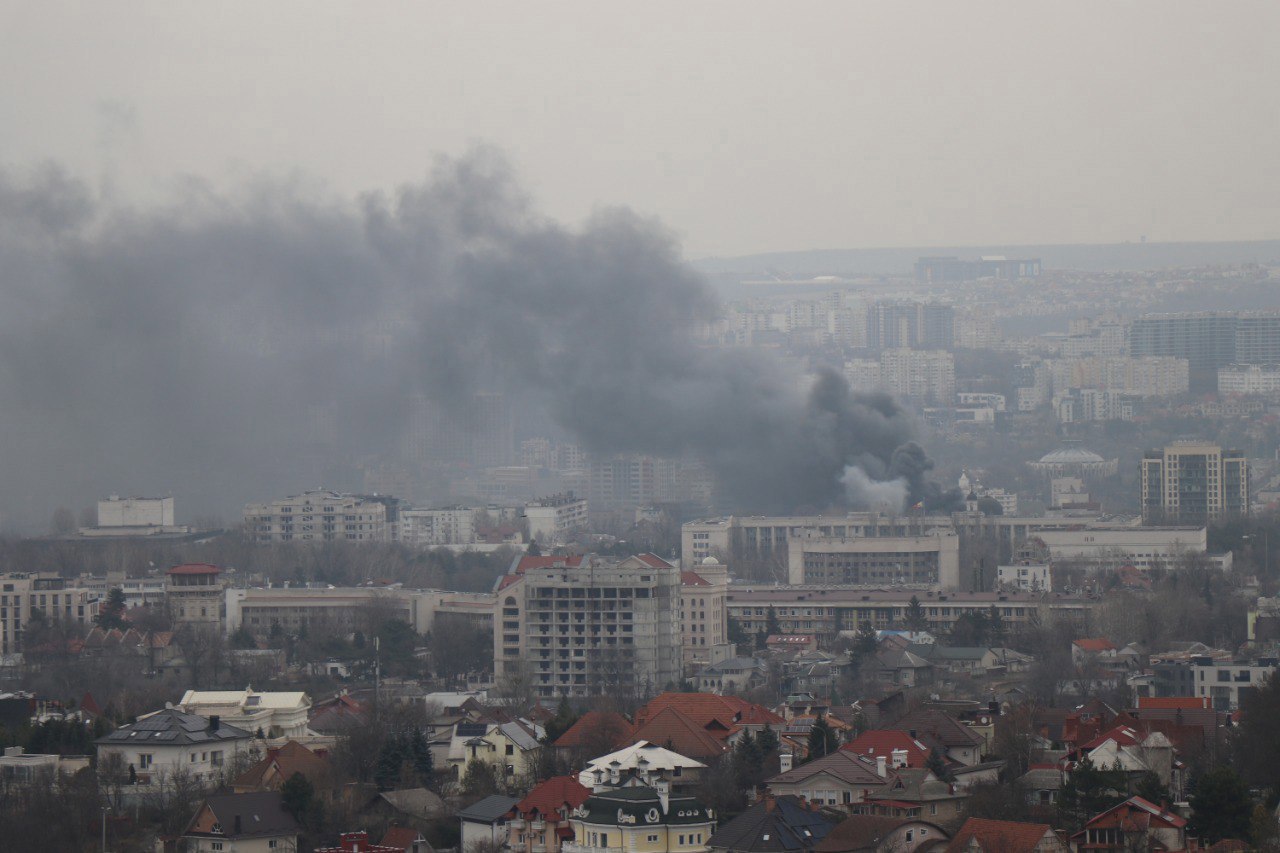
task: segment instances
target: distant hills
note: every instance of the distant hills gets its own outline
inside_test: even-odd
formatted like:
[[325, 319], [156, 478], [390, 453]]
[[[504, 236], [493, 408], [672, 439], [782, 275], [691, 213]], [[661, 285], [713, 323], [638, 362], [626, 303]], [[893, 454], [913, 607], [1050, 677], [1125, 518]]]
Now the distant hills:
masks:
[[1149, 270], [1183, 267], [1253, 263], [1280, 264], [1280, 239], [1267, 241], [1089, 244], [1060, 245], [924, 247], [817, 250], [768, 253], [725, 258], [706, 258], [690, 261], [693, 266], [708, 276], [719, 278], [738, 276], [749, 278], [773, 276], [795, 280], [819, 276], [910, 275], [917, 259], [923, 256], [954, 256], [972, 258], [987, 255], [1042, 258], [1045, 271], [1066, 269], [1097, 272]]

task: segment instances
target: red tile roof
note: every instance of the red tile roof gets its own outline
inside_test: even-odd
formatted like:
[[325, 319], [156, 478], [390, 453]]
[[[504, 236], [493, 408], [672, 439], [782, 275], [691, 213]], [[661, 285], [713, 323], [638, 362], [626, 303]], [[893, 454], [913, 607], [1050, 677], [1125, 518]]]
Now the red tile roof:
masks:
[[554, 746], [560, 748], [574, 748], [584, 746], [596, 747], [603, 745], [609, 750], [617, 749], [635, 742], [632, 724], [623, 716], [616, 712], [589, 711], [581, 717], [554, 742]]
[[924, 767], [931, 752], [918, 740], [911, 738], [908, 732], [892, 730], [874, 730], [866, 732], [851, 742], [839, 747], [843, 751], [847, 751], [874, 759], [879, 756], [884, 756], [892, 768], [892, 755], [895, 750], [906, 750], [907, 767], [914, 768]]
[[1211, 708], [1209, 697], [1138, 697], [1137, 706], [1139, 710], [1157, 709], [1178, 710], [1207, 709]]
[[380, 841], [380, 846], [406, 851], [412, 850], [414, 842], [420, 837], [418, 830], [408, 827], [390, 827]]
[[669, 569], [674, 568], [673, 564], [652, 553], [645, 553], [636, 555], [637, 559], [654, 568], [664, 568]]
[[1053, 833], [1050, 825], [972, 818], [968, 818], [946, 848], [946, 853], [958, 853], [969, 848], [971, 840], [976, 840], [981, 850], [1002, 853], [1033, 853], [1047, 833]]
[[1104, 638], [1086, 638], [1073, 641], [1073, 645], [1087, 652], [1099, 652], [1115, 650], [1116, 646], [1109, 640]]
[[697, 760], [718, 758], [728, 750], [727, 744], [709, 732], [694, 719], [672, 706], [663, 709], [635, 729], [633, 736], [635, 740], [644, 740]]
[[533, 819], [534, 812], [544, 817], [556, 815], [560, 809], [566, 807], [571, 811], [584, 803], [592, 794], [592, 790], [582, 785], [573, 776], [557, 776], [538, 783], [514, 808], [524, 819]]
[[717, 728], [727, 733], [737, 724], [757, 724], [780, 725], [784, 722], [783, 718], [763, 707], [732, 696], [720, 696], [704, 693], [683, 693], [668, 692], [659, 695], [637, 711], [634, 718], [638, 727], [667, 708], [674, 708], [705, 728], [715, 723]]
[[218, 566], [206, 563], [190, 563], [174, 566], [168, 570], [166, 574], [173, 575], [192, 575], [217, 574], [222, 571]]
[[681, 582], [683, 586], [710, 586], [709, 582], [695, 572], [686, 570], [681, 572]]

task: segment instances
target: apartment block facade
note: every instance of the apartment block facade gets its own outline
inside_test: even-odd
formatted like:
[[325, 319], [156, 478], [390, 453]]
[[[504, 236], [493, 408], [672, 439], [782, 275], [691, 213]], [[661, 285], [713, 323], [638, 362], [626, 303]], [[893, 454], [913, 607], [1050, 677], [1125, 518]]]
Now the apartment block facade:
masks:
[[0, 576], [0, 653], [10, 654], [22, 651], [24, 634], [37, 612], [43, 620], [71, 623], [88, 628], [98, 614], [100, 595], [97, 590], [69, 587], [65, 578], [45, 573], [11, 573]]
[[350, 541], [361, 542], [381, 542], [394, 540], [393, 527], [395, 511], [387, 500], [323, 490], [313, 490], [271, 502], [247, 505], [244, 510], [245, 532], [251, 540], [257, 543]]
[[1176, 442], [1162, 449], [1147, 451], [1141, 463], [1141, 493], [1143, 520], [1210, 521], [1230, 516], [1247, 514], [1249, 506], [1248, 463], [1243, 453], [1206, 442]]

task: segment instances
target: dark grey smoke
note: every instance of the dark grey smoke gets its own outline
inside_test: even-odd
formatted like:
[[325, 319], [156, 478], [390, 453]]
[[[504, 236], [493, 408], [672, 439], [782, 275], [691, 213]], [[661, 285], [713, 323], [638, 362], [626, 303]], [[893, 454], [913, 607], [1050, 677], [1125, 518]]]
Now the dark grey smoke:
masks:
[[673, 238], [656, 223], [621, 209], [600, 213], [578, 231], [561, 227], [534, 212], [498, 157], [481, 152], [437, 166], [427, 181], [349, 204], [293, 184], [267, 182], [231, 193], [191, 184], [172, 205], [146, 210], [102, 209], [83, 183], [53, 169], [20, 178], [0, 173], [0, 431], [6, 526], [43, 523], [57, 504], [81, 506], [110, 491], [178, 494], [184, 515], [215, 510], [234, 517], [242, 503], [349, 477], [354, 461], [382, 458], [404, 438], [411, 396], [424, 392], [448, 406], [465, 409], [478, 386], [527, 390], [589, 450], [693, 455], [705, 459], [719, 478], [722, 504], [739, 510], [786, 511], [843, 502], [847, 465], [866, 471], [865, 482], [903, 478], [911, 501], [924, 496], [927, 461], [916, 446], [901, 447], [910, 430], [906, 415], [887, 396], [853, 394], [836, 373], [807, 377], [760, 352], [701, 348], [690, 341], [691, 325], [717, 313], [709, 287], [680, 260]]

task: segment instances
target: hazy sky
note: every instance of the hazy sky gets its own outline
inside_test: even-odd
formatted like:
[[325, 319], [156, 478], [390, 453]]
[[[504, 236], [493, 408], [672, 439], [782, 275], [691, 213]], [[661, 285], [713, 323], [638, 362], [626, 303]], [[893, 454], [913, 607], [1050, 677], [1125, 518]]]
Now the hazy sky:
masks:
[[505, 149], [541, 209], [572, 224], [600, 205], [624, 204], [658, 216], [677, 232], [689, 257], [788, 249], [938, 244], [1273, 238], [1280, 235], [1280, 113], [1275, 96], [1280, 79], [1280, 3], [1254, 3], [795, 2], [352, 2], [61, 3], [0, 0], [0, 161], [11, 170], [52, 158], [125, 200], [162, 196], [178, 175], [224, 180], [292, 169], [349, 193], [423, 177], [436, 154], [459, 154], [478, 141]]

